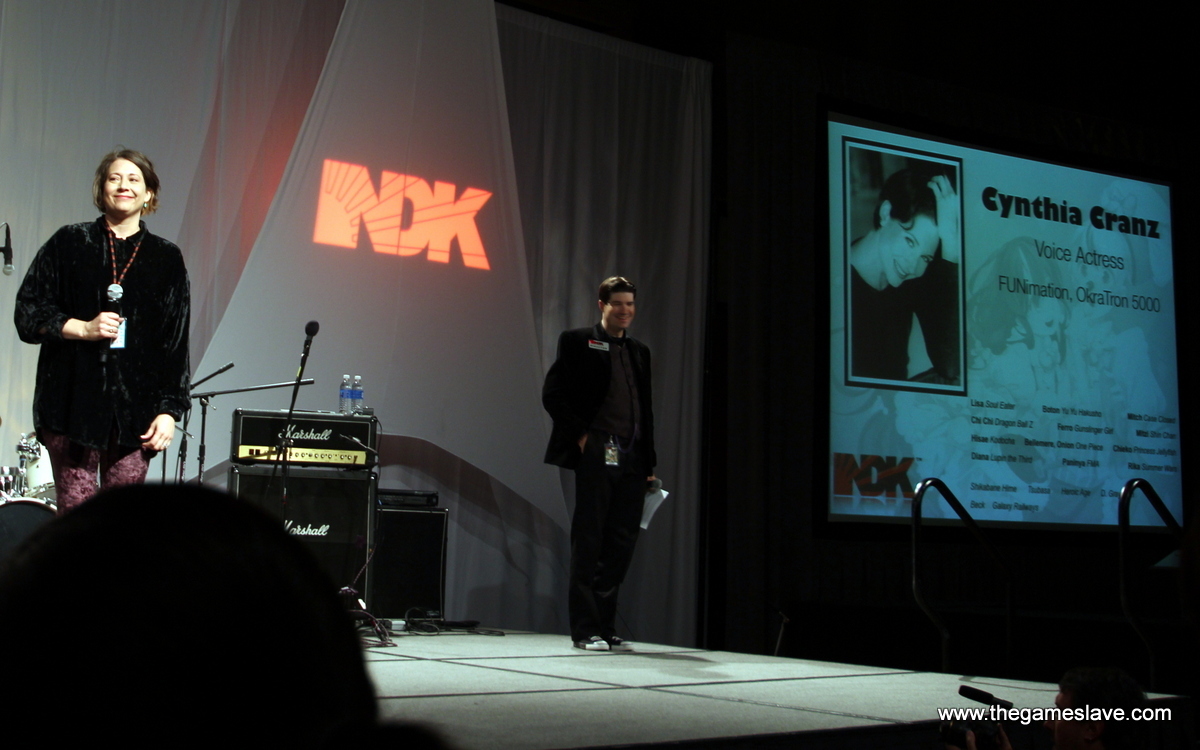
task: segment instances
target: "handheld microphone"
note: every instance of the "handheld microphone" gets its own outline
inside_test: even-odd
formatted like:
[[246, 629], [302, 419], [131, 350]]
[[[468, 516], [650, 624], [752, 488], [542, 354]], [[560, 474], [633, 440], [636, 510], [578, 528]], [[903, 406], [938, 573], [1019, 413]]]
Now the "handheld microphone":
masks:
[[5, 221], [4, 225], [5, 229], [5, 242], [3, 248], [0, 248], [0, 252], [2, 252], [4, 260], [3, 271], [4, 275], [12, 275], [14, 271], [13, 260], [13, 253], [11, 243], [11, 233], [9, 224]]
[[[121, 299], [122, 295], [121, 288], [117, 285], [111, 285], [107, 291], [105, 301], [101, 309], [106, 312], [114, 312], [120, 315], [122, 311], [121, 306]], [[99, 360], [100, 364], [106, 364], [108, 359], [108, 354], [113, 346], [113, 339], [105, 338], [99, 342], [100, 349]]]

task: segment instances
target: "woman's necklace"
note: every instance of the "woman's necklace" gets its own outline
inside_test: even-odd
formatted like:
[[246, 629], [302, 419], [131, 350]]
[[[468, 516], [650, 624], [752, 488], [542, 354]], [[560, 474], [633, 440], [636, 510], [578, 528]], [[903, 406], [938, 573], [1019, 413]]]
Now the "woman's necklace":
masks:
[[112, 302], [119, 302], [123, 295], [123, 288], [122, 283], [136, 257], [145, 236], [144, 232], [138, 239], [134, 246], [133, 252], [118, 276], [116, 253], [116, 243], [117, 237], [110, 227], [106, 227], [107, 243], [111, 263], [113, 283], [107, 287], [107, 299]]

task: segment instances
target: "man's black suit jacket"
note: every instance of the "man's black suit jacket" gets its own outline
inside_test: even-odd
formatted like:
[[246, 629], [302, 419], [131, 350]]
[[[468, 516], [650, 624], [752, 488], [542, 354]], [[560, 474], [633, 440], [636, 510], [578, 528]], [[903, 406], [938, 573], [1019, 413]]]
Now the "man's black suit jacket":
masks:
[[[543, 404], [553, 419], [553, 428], [545, 456], [545, 462], [572, 469], [578, 464], [581, 454], [578, 442], [592, 424], [607, 394], [612, 371], [610, 350], [589, 345], [593, 343], [607, 344], [611, 350], [613, 340], [598, 323], [593, 327], [565, 331], [559, 337], [556, 360], [547, 374], [543, 389]], [[651, 356], [648, 347], [625, 334], [636, 379], [640, 410], [638, 452], [647, 459], [647, 475], [651, 474], [656, 465], [651, 388]]]

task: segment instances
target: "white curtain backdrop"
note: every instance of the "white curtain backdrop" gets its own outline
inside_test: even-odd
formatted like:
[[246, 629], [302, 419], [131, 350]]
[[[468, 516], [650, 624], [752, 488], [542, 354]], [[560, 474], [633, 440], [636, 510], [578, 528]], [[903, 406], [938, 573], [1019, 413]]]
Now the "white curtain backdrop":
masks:
[[[292, 378], [307, 320], [321, 321], [307, 372], [318, 384], [302, 390], [298, 408], [332, 409], [342, 372], [361, 373], [384, 428], [382, 485], [439, 490], [451, 516], [446, 617], [564, 633], [570, 502], [558, 470], [540, 463], [550, 422], [540, 407], [540, 386], [559, 330], [592, 322], [596, 283], [611, 272], [633, 277], [641, 289], [635, 333], [655, 351], [660, 474], [675, 493], [641, 543], [622, 608], [636, 638], [676, 643], [694, 640], [699, 422], [708, 177], [709, 67], [543, 21], [482, 0], [280, 0], [104, 1], [0, 0], [0, 221], [12, 224], [17, 273], [0, 279], [0, 315], [11, 321], [14, 293], [36, 248], [60, 225], [91, 219], [90, 178], [100, 156], [120, 143], [151, 155], [163, 180], [161, 211], [147, 220], [152, 231], [181, 244], [193, 283], [192, 366], [197, 378], [232, 360], [237, 367], [202, 387], [218, 390]], [[7, 361], [0, 387], [0, 464], [16, 464], [15, 443], [29, 429], [37, 348], [22, 344], [9, 324], [0, 327], [0, 354]], [[344, 224], [358, 229], [355, 241], [333, 245], [314, 234], [317, 210], [333, 197], [327, 164], [359, 167], [357, 189], [385, 206], [361, 215], [342, 202]], [[209, 417], [207, 480], [222, 485], [232, 408], [287, 408], [285, 390], [220, 397]], [[440, 237], [430, 247], [388, 248], [388, 236], [415, 237], [417, 225]], [[386, 188], [399, 175], [411, 181], [408, 192], [388, 204]]]
[[[559, 332], [598, 321], [596, 301], [598, 282], [610, 275], [624, 275], [638, 285], [638, 310], [631, 334], [648, 343], [654, 355], [654, 398], [659, 476], [672, 495], [640, 539], [631, 570], [621, 593], [621, 613], [635, 638], [690, 645], [695, 639], [704, 319], [709, 221], [711, 65], [647, 48], [498, 5], [500, 41], [534, 313], [543, 372], [553, 360]], [[573, 477], [563, 471], [563, 489], [573, 503]]]

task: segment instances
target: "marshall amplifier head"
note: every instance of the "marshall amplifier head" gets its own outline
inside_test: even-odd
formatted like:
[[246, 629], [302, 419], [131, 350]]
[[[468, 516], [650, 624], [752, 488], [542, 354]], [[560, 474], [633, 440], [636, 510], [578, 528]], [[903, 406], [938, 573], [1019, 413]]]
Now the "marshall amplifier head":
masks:
[[[296, 411], [287, 432], [293, 443], [288, 455], [289, 464], [300, 466], [320, 466], [334, 468], [364, 469], [374, 467], [378, 461], [379, 422], [376, 416], [330, 412]], [[230, 461], [235, 464], [249, 465], [276, 463], [280, 457], [280, 435], [285, 431], [287, 410], [256, 410], [238, 409], [233, 412], [232, 439]]]

